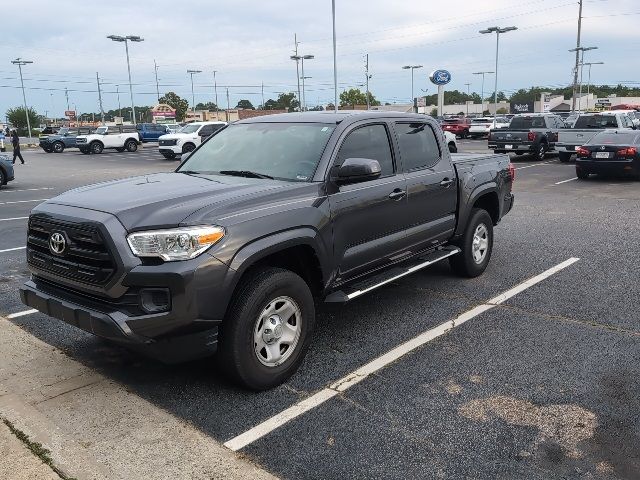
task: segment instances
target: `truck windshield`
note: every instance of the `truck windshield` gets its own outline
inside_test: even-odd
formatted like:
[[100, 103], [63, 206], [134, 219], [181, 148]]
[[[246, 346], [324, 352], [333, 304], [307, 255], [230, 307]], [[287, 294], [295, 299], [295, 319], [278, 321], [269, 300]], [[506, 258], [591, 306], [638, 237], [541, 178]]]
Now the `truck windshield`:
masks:
[[545, 128], [545, 122], [543, 117], [528, 117], [515, 117], [511, 120], [509, 128], [514, 129]]
[[254, 123], [231, 125], [214, 136], [191, 155], [178, 171], [183, 171], [215, 174], [224, 171], [251, 172], [255, 174], [267, 175], [276, 179], [290, 181], [310, 181], [327, 143], [336, 125], [313, 123]]
[[107, 131], [107, 127], [100, 127], [96, 129], [95, 133], [101, 135], [105, 134]]
[[597, 114], [593, 115], [580, 115], [575, 123], [574, 128], [579, 129], [588, 129], [617, 128], [618, 124], [615, 115], [602, 115]]
[[183, 127], [180, 131], [180, 133], [190, 134], [191, 133], [195, 133], [200, 129], [202, 125], [198, 124], [190, 124], [192, 125], [187, 125]]

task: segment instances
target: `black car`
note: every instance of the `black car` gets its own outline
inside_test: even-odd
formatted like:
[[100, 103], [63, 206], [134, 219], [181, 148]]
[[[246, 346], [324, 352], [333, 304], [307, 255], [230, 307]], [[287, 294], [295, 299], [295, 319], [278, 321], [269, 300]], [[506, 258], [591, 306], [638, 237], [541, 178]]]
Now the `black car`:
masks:
[[576, 174], [579, 179], [586, 179], [591, 174], [613, 174], [631, 176], [640, 180], [640, 133], [632, 130], [606, 130], [597, 134], [587, 143], [576, 150], [577, 155], [576, 164]]

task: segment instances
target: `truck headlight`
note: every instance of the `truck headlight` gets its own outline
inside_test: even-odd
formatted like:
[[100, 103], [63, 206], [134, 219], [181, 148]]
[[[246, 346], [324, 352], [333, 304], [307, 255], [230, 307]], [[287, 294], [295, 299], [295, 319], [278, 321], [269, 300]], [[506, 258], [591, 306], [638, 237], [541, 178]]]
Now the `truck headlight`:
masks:
[[166, 261], [177, 261], [195, 258], [224, 237], [225, 233], [223, 227], [213, 226], [200, 226], [196, 227], [188, 227], [165, 230], [161, 230], [131, 233], [127, 237], [128, 243], [134, 255], [141, 257], [152, 257], [161, 258]]

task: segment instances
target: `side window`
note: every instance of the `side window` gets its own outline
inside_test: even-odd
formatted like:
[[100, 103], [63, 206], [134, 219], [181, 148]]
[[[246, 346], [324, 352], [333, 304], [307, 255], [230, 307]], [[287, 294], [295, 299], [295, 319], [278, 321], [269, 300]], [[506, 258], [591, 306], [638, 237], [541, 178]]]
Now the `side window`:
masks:
[[394, 165], [386, 127], [378, 124], [379, 125], [370, 125], [358, 128], [349, 133], [340, 148], [335, 164], [340, 166], [347, 158], [365, 158], [377, 160], [380, 164], [381, 168], [381, 176], [387, 176], [395, 174]]
[[440, 150], [434, 133], [432, 129], [428, 124], [420, 123], [398, 123], [396, 127], [399, 142], [400, 152], [405, 172], [434, 166], [440, 159]]
[[214, 130], [214, 125], [206, 125], [202, 127], [203, 128], [199, 131], [199, 135], [202, 136], [208, 136], [212, 134]]

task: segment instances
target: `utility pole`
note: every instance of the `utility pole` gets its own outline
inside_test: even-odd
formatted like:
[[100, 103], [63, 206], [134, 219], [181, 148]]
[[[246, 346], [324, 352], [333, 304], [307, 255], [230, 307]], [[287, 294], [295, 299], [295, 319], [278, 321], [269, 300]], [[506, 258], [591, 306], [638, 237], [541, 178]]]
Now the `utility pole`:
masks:
[[65, 87], [65, 93], [67, 108], [67, 110], [70, 110], [69, 101], [68, 93], [68, 89]]
[[576, 52], [575, 61], [574, 72], [572, 102], [572, 111], [575, 111], [576, 98], [578, 79], [578, 68], [580, 61], [581, 35], [581, 27], [582, 15], [583, 1], [579, 0], [579, 14], [578, 19], [577, 40], [575, 52]]
[[298, 47], [299, 43], [297, 40], [297, 34], [294, 33], [294, 47], [295, 45], [294, 53], [294, 57], [290, 57], [296, 61], [296, 67], [297, 85], [298, 95], [299, 109], [301, 109], [301, 100], [302, 102], [301, 93], [300, 78], [299, 65], [300, 57], [298, 54]]
[[367, 110], [371, 109], [370, 108], [369, 81], [370, 77], [369, 72], [369, 56], [367, 53], [365, 56], [365, 75], [366, 83], [365, 81], [366, 87], [366, 100]]
[[481, 92], [481, 104], [482, 114], [484, 111], [484, 88], [485, 74], [492, 74], [496, 72], [490, 71], [483, 71], [481, 72], [474, 72], [473, 75], [482, 75]]
[[262, 110], [264, 110], [264, 84], [262, 81], [261, 86], [261, 90], [262, 106]]
[[121, 106], [119, 94], [119, 85], [116, 85], [116, 89], [118, 105], [118, 116], [121, 117], [122, 117]]
[[[469, 101], [467, 97], [466, 103], [467, 107], [466, 110], [466, 114], [468, 118], [469, 115]], [[470, 83], [465, 83], [465, 85], [467, 86], [467, 90], [468, 98], [470, 95]]]
[[333, 59], [333, 66], [334, 88], [334, 110], [337, 114], [338, 110], [338, 93], [337, 70], [337, 56], [336, 33], [336, 19], [335, 21], [336, 13], [335, 0], [332, 0], [332, 37]]
[[96, 73], [96, 77], [98, 90], [99, 102], [100, 109], [101, 115], [101, 122], [104, 126], [105, 121], [103, 105], [101, 94], [101, 90], [99, 76], [97, 71]]
[[227, 106], [226, 115], [226, 121], [229, 122], [230, 114], [230, 107], [229, 90], [227, 86], [226, 89]]
[[218, 107], [218, 101], [217, 84], [216, 75], [217, 71], [215, 69], [213, 72], [214, 82], [215, 102], [216, 110], [215, 108], [216, 114], [216, 120], [219, 120], [218, 115], [219, 108]]
[[158, 103], [160, 102], [159, 88], [158, 77], [158, 66], [156, 63], [155, 58], [154, 60], [154, 64], [155, 76], [157, 95]]
[[26, 119], [28, 128], [29, 138], [32, 136], [30, 123], [29, 116], [29, 110], [27, 104], [22, 73], [21, 66], [33, 63], [32, 61], [26, 61], [19, 59], [21, 58], [17, 58], [13, 61], [10, 62], [14, 64], [19, 66], [19, 70], [21, 83], [23, 96], [24, 106]]

